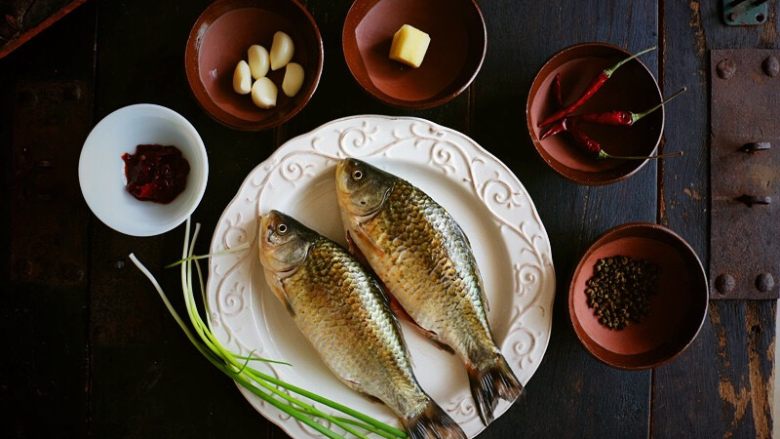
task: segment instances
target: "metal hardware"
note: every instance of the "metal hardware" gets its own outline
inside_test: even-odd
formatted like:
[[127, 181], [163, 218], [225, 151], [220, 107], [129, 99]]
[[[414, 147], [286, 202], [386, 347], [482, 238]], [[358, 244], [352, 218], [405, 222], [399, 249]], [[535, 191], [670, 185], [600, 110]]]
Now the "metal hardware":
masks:
[[725, 58], [718, 62], [716, 69], [718, 76], [722, 79], [728, 80], [735, 75], [736, 71], [736, 65], [731, 59]]
[[711, 124], [710, 171], [710, 279], [712, 299], [778, 299], [780, 289], [780, 239], [780, 207], [777, 199], [780, 195], [780, 152], [776, 146], [780, 140], [780, 85], [767, 71], [770, 58], [780, 59], [780, 50], [715, 50], [710, 53], [711, 88], [710, 93]]
[[766, 58], [762, 64], [762, 67], [766, 75], [772, 77], [776, 77], [780, 72], [780, 60], [775, 56], [771, 55]]
[[721, 9], [723, 13], [723, 20], [727, 26], [751, 26], [760, 25], [766, 22], [769, 16], [768, 0], [721, 0]]
[[762, 292], [768, 292], [773, 288], [774, 284], [774, 279], [772, 275], [768, 273], [762, 273], [757, 276], [755, 283], [758, 290]]
[[720, 274], [716, 279], [715, 285], [718, 292], [724, 294], [729, 292], [733, 290], [736, 285], [736, 281], [732, 275], [728, 274]]
[[742, 146], [739, 150], [746, 153], [754, 153], [760, 151], [765, 151], [771, 149], [771, 142], [752, 142], [746, 144]]

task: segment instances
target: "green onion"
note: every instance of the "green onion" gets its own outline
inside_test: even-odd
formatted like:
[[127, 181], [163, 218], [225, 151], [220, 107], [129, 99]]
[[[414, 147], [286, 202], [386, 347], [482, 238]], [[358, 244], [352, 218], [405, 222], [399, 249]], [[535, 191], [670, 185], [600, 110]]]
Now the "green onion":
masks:
[[[206, 312], [209, 312], [199, 260], [207, 258], [214, 255], [193, 256], [200, 225], [196, 225], [190, 242], [190, 218], [186, 223], [182, 259], [167, 267], [180, 265], [183, 297], [191, 326], [187, 325], [174, 308], [158, 282], [147, 268], [131, 253], [128, 257], [150, 281], [170, 313], [191, 343], [205, 358], [219, 370], [255, 395], [271, 405], [329, 438], [338, 439], [344, 436], [317, 421], [324, 420], [357, 438], [368, 439], [367, 434], [372, 433], [387, 439], [402, 439], [408, 437], [404, 431], [375, 419], [365, 414], [252, 368], [249, 364], [254, 361], [277, 364], [290, 365], [286, 362], [254, 356], [252, 352], [245, 356], [235, 354], [223, 346], [212, 332], [210, 324], [202, 319], [195, 298], [195, 290], [193, 286], [193, 265], [198, 279], [198, 285]], [[299, 395], [349, 416], [350, 417], [335, 416], [322, 411], [306, 401], [300, 399], [292, 394]], [[248, 245], [218, 253], [223, 254], [248, 248]]]

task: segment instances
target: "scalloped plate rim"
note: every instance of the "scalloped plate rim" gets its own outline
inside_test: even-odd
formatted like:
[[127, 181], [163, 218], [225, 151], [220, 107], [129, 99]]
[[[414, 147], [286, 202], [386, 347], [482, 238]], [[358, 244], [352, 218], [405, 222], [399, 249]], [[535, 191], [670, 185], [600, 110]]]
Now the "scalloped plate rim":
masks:
[[[494, 155], [469, 136], [456, 130], [423, 118], [408, 116], [391, 116], [376, 114], [362, 114], [338, 118], [324, 123], [309, 131], [290, 138], [281, 145], [267, 158], [255, 166], [247, 175], [238, 187], [236, 193], [226, 205], [215, 225], [214, 233], [210, 241], [209, 248], [211, 253], [218, 243], [217, 229], [226, 221], [231, 207], [238, 202], [245, 186], [250, 183], [257, 172], [262, 171], [262, 167], [274, 162], [285, 153], [285, 148], [313, 135], [329, 126], [353, 120], [406, 121], [423, 123], [443, 131], [453, 133], [464, 138], [477, 150], [508, 173], [518, 184], [527, 198], [529, 210], [535, 215], [540, 231], [546, 242], [547, 268], [549, 272], [545, 274], [550, 282], [547, 305], [545, 312], [546, 332], [543, 346], [540, 346], [540, 356], [529, 376], [528, 381], [536, 373], [546, 353], [551, 338], [552, 328], [552, 317], [556, 287], [556, 279], [549, 237], [533, 200], [523, 184], [513, 171]], [[292, 418], [282, 419], [277, 415], [282, 413], [272, 407], [268, 407], [239, 384], [235, 383], [240, 392], [251, 406], [261, 415], [284, 431], [288, 436], [296, 438], [301, 437], [293, 428], [300, 431], [300, 425], [291, 422]], [[214, 286], [212, 279], [212, 258], [209, 262], [206, 290], [207, 298], [211, 298]], [[500, 404], [495, 414], [495, 420], [508, 411], [512, 404]], [[466, 435], [473, 439], [487, 428], [482, 426], [476, 433]], [[503, 343], [500, 348], [504, 351]], [[538, 294], [544, 294], [543, 290]]]

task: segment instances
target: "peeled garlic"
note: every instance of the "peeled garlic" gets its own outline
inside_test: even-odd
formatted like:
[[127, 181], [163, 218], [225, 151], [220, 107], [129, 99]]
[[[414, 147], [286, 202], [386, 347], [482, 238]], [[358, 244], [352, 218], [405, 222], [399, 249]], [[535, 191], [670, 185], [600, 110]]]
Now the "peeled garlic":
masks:
[[277, 31], [274, 35], [270, 55], [270, 64], [271, 70], [275, 71], [285, 66], [292, 59], [294, 52], [294, 45], [290, 36], [282, 31]]
[[262, 77], [254, 82], [251, 88], [251, 97], [254, 104], [263, 109], [268, 109], [276, 106], [278, 91], [276, 86], [268, 77]]
[[251, 78], [258, 79], [267, 75], [269, 68], [269, 55], [267, 50], [263, 46], [257, 45], [251, 45], [248, 50], [248, 62], [251, 72]]
[[304, 71], [301, 65], [293, 62], [287, 64], [285, 73], [282, 84], [282, 89], [285, 95], [289, 97], [295, 96], [299, 91], [303, 83], [304, 77]]
[[233, 88], [236, 93], [243, 95], [249, 94], [251, 90], [252, 85], [249, 65], [242, 59], [237, 65], [234, 71], [233, 80]]

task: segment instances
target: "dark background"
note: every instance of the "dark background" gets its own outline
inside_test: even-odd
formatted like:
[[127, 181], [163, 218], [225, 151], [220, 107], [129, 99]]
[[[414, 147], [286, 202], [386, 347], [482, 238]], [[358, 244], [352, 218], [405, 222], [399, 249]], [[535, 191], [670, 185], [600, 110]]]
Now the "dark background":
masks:
[[[234, 387], [189, 345], [144, 278], [126, 259], [132, 250], [158, 274], [169, 291], [177, 286], [177, 274], [160, 268], [179, 257], [182, 229], [154, 238], [132, 238], [112, 231], [90, 215], [78, 189], [77, 164], [80, 148], [91, 126], [109, 112], [131, 103], [152, 102], [172, 108], [194, 123], [208, 147], [211, 174], [206, 194], [193, 217], [204, 224], [206, 236], [248, 172], [287, 139], [337, 117], [365, 113], [417, 115], [466, 133], [508, 165], [519, 177], [535, 201], [551, 240], [558, 282], [551, 343], [522, 400], [479, 437], [767, 437], [771, 435], [770, 380], [774, 364], [775, 302], [713, 301], [703, 329], [688, 351], [671, 364], [643, 372], [622, 372], [599, 363], [582, 348], [572, 330], [565, 306], [567, 285], [573, 266], [590, 242], [608, 228], [633, 220], [666, 224], [686, 239], [708, 265], [708, 50], [716, 48], [777, 48], [777, 16], [773, 4], [767, 24], [748, 28], [725, 27], [720, 20], [717, 1], [617, 0], [479, 1], [488, 27], [488, 51], [484, 66], [472, 86], [458, 98], [439, 109], [417, 112], [394, 110], [371, 99], [360, 90], [347, 71], [340, 49], [341, 28], [349, 0], [307, 0], [325, 39], [325, 67], [319, 89], [308, 106], [287, 125], [262, 133], [241, 133], [217, 124], [198, 108], [189, 91], [183, 70], [183, 52], [189, 28], [209, 1], [114, 0], [89, 2], [0, 62], [0, 167], [2, 171], [2, 246], [0, 309], [0, 437], [285, 437], [281, 431], [255, 412]], [[664, 143], [670, 150], [686, 150], [685, 157], [649, 164], [630, 179], [605, 187], [582, 187], [560, 178], [538, 158], [525, 131], [524, 104], [533, 75], [552, 52], [582, 41], [608, 41], [633, 51], [657, 44], [660, 50], [643, 58], [668, 94], [687, 84], [689, 93], [668, 108]], [[197, 252], [205, 254], [206, 239]]]

